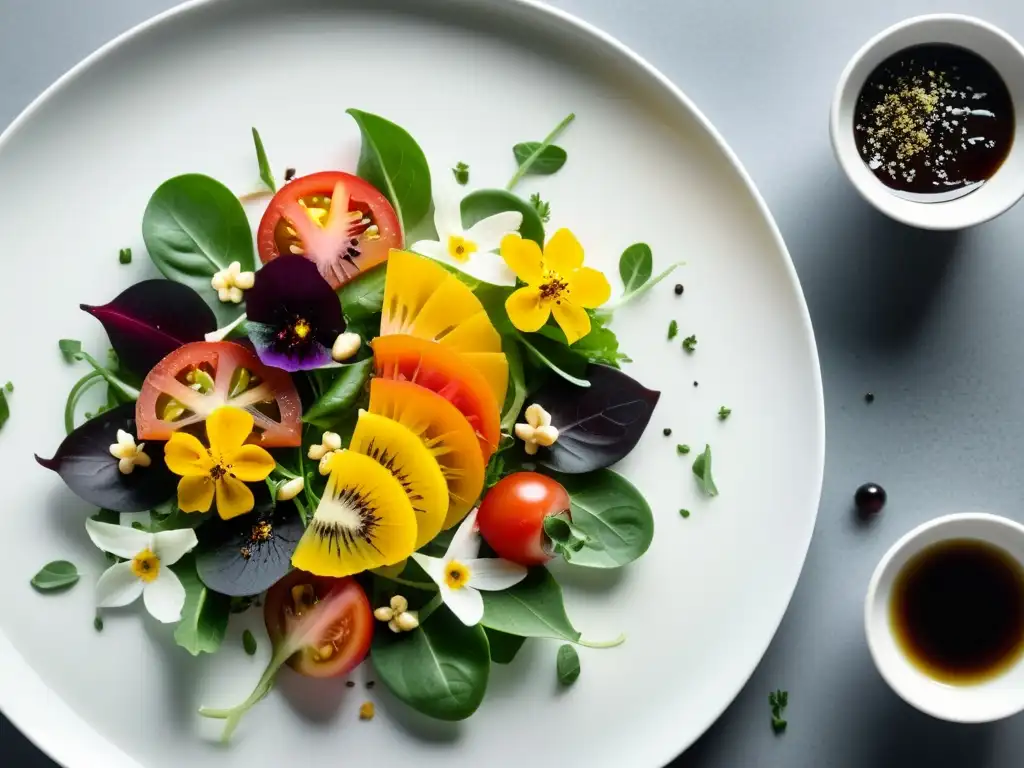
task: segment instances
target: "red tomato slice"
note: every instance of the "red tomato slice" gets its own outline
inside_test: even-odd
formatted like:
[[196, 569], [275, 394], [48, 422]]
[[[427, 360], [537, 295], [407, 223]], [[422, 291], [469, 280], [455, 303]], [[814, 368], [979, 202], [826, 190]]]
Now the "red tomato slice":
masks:
[[216, 408], [227, 405], [242, 408], [253, 416], [256, 439], [251, 441], [266, 447], [293, 447], [301, 445], [301, 401], [289, 375], [282, 370], [265, 366], [249, 349], [230, 342], [194, 342], [180, 347], [158, 363], [145, 378], [136, 407], [136, 417], [139, 440], [168, 440], [174, 431], [200, 424]]
[[274, 648], [278, 649], [284, 643], [294, 643], [300, 648], [287, 662], [299, 673], [309, 677], [326, 678], [344, 675], [357, 666], [369, 652], [374, 630], [374, 619], [369, 601], [363, 589], [351, 577], [338, 579], [314, 576], [301, 570], [294, 570], [273, 586], [267, 593], [264, 611], [265, 623]]
[[480, 505], [477, 520], [481, 536], [500, 557], [525, 566], [541, 565], [553, 558], [550, 542], [543, 528], [544, 517], [570, 511], [570, 498], [563, 486], [551, 478], [534, 472], [517, 472], [503, 478], [488, 491]]
[[258, 252], [264, 264], [284, 253], [300, 254], [316, 263], [323, 277], [336, 289], [363, 272], [387, 260], [390, 249], [402, 249], [403, 237], [397, 215], [388, 200], [369, 183], [353, 175], [336, 171], [325, 171], [294, 179], [276, 193], [264, 214], [257, 233]]

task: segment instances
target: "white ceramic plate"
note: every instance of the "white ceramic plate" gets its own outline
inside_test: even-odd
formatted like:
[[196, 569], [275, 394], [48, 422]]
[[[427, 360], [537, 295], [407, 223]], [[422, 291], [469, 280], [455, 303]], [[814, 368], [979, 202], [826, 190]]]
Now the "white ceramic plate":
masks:
[[[292, 0], [217, 0], [190, 4], [141, 27], [101, 50], [50, 89], [0, 138], [0, 231], [7, 233], [0, 301], [4, 377], [15, 381], [11, 419], [0, 435], [0, 464], [4, 469], [4, 550], [0, 568], [0, 707], [41, 747], [67, 766], [143, 766], [398, 765], [565, 765], [661, 766], [692, 743], [728, 705], [757, 665], [787, 607], [812, 533], [823, 473], [823, 400], [812, 328], [794, 269], [776, 227], [749, 179], [711, 126], [673, 86], [619, 43], [575, 20], [529, 2]], [[559, 690], [554, 669], [556, 642], [530, 641], [510, 668], [495, 667], [486, 701], [470, 721], [439, 725], [413, 714], [378, 687], [366, 691], [367, 665], [355, 673], [360, 687], [304, 680], [286, 671], [274, 693], [247, 717], [227, 750], [212, 742], [218, 724], [199, 722], [197, 705], [231, 705], [249, 692], [270, 650], [265, 639], [255, 659], [240, 652], [240, 632], [261, 623], [257, 615], [234, 619], [225, 646], [215, 658], [194, 659], [173, 644], [170, 631], [134, 609], [108, 615], [103, 633], [94, 632], [91, 587], [104, 562], [81, 525], [90, 510], [32, 460], [32, 451], [49, 454], [61, 439], [63, 398], [80, 371], [63, 364], [55, 342], [63, 336], [82, 338], [94, 352], [106, 349], [100, 326], [77, 308], [79, 302], [102, 303], [151, 272], [140, 235], [141, 214], [151, 192], [167, 177], [192, 170], [209, 174], [241, 192], [259, 187], [248, 127], [258, 125], [275, 169], [354, 168], [360, 139], [344, 109], [352, 106], [388, 116], [412, 132], [441, 176], [459, 159], [472, 165], [472, 186], [503, 186], [513, 169], [512, 144], [540, 138], [570, 110], [579, 117], [561, 141], [571, 158], [560, 174], [524, 183], [521, 193], [539, 192], [553, 204], [552, 227], [570, 226], [587, 248], [588, 259], [617, 281], [617, 258], [626, 245], [643, 239], [653, 247], [656, 270], [679, 258], [689, 265], [677, 273], [687, 292], [677, 299], [669, 282], [615, 318], [633, 376], [664, 393], [648, 433], [620, 469], [649, 496], [658, 521], [654, 545], [643, 560], [619, 572], [560, 573], [570, 613], [585, 636], [598, 639], [629, 633], [622, 648], [581, 651], [583, 674], [571, 690]], [[64, 595], [37, 595], [27, 582], [42, 563], [67, 557], [88, 573], [82, 583]], [[675, 443], [712, 444], [720, 497], [709, 501], [700, 494]], [[664, 338], [672, 318], [700, 340], [692, 356]], [[359, 722], [356, 709], [367, 698], [379, 703], [375, 721]], [[117, 264], [117, 250], [128, 245], [137, 255], [131, 267]], [[734, 409], [728, 422], [715, 417], [721, 404]]]

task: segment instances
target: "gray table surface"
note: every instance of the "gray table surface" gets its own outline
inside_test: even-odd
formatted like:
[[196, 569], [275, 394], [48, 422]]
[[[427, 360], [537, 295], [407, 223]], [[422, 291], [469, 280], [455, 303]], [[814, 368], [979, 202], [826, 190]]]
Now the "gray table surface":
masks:
[[[958, 726], [934, 721], [903, 704], [872, 668], [862, 630], [862, 597], [875, 563], [900, 535], [929, 518], [951, 512], [982, 509], [1024, 519], [1021, 450], [1024, 439], [1024, 307], [1024, 205], [980, 229], [957, 234], [922, 233], [889, 222], [855, 196], [833, 160], [826, 131], [828, 106], [836, 80], [850, 56], [873, 34], [898, 20], [921, 13], [957, 11], [980, 16], [1024, 40], [1024, 5], [1018, 0], [775, 0], [557, 0], [553, 3], [611, 32], [670, 76], [713, 121], [749, 169], [779, 223], [799, 272], [817, 334], [825, 387], [828, 437], [825, 481], [817, 528], [800, 584], [778, 634], [747, 687], [714, 727], [674, 765], [690, 768], [754, 766], [933, 767], [999, 768], [1024, 765], [1024, 728], [1020, 717], [987, 726]], [[41, 90], [81, 58], [120, 32], [176, 3], [168, 0], [0, 0], [0, 126], [8, 124]], [[52, 766], [0, 715], [0, 765], [36, 768]], [[890, 501], [883, 517], [864, 527], [851, 514], [851, 493], [868, 479], [885, 485]], [[779, 686], [790, 690], [789, 730], [779, 738], [770, 729], [767, 692]], [[873, 405], [863, 402], [867, 391], [877, 394]]]

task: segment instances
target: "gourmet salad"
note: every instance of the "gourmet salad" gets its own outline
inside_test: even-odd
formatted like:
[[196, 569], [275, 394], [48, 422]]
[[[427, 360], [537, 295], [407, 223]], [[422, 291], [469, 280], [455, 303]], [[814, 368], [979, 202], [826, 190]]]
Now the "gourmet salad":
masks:
[[[298, 176], [289, 168], [279, 189], [258, 133], [253, 130], [260, 175], [269, 191], [240, 198], [218, 181], [199, 173], [174, 177], [158, 187], [146, 207], [141, 228], [148, 255], [163, 277], [139, 281], [107, 303], [81, 306], [106, 329], [111, 350], [91, 352], [70, 338], [58, 343], [69, 364], [89, 367], [69, 393], [64, 415], [67, 436], [43, 465], [98, 511], [84, 522], [88, 535], [110, 562], [96, 583], [97, 631], [112, 612], [141, 598], [153, 620], [175, 625], [175, 642], [193, 655], [219, 651], [231, 613], [261, 608], [272, 648], [269, 664], [247, 699], [233, 707], [202, 707], [201, 716], [223, 720], [226, 740], [247, 711], [269, 693], [283, 665], [312, 678], [341, 678], [366, 659], [395, 697], [426, 715], [445, 720], [466, 719], [482, 704], [491, 664], [509, 664], [529, 637], [562, 640], [556, 663], [563, 684], [573, 682], [581, 669], [574, 646], [613, 647], [625, 639], [583, 639], [564, 608], [560, 586], [545, 564], [558, 557], [574, 568], [620, 568], [645, 554], [653, 535], [652, 511], [637, 488], [609, 469], [635, 447], [660, 396], [618, 369], [628, 360], [609, 324], [615, 307], [640, 295], [673, 269], [652, 277], [652, 251], [642, 243], [627, 248], [620, 261], [621, 290], [586, 262], [584, 247], [567, 227], [546, 232], [551, 207], [536, 195], [524, 200], [515, 190], [532, 175], [556, 173], [568, 158], [555, 141], [573, 119], [571, 115], [545, 139], [514, 146], [515, 172], [506, 187], [468, 190], [470, 168], [463, 163], [432, 178], [424, 153], [405, 130], [381, 117], [350, 109], [362, 137], [356, 172], [329, 170]], [[40, 590], [71, 586], [80, 577], [75, 564], [56, 560], [32, 580]], [[106, 388], [100, 409], [80, 416], [82, 396], [94, 387]], [[262, 202], [272, 194], [254, 238], [243, 206]], [[259, 641], [247, 631], [244, 648], [253, 654]]]

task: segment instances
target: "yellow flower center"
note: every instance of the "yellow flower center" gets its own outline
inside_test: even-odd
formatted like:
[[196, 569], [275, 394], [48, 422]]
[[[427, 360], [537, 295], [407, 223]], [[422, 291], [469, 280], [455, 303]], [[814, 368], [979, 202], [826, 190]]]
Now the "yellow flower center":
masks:
[[447, 564], [445, 572], [445, 581], [447, 586], [451, 589], [456, 590], [465, 587], [470, 577], [470, 571], [464, 564], [453, 560]]
[[305, 339], [311, 331], [311, 327], [308, 321], [300, 317], [295, 323], [293, 327], [293, 331], [296, 337], [300, 339]]
[[460, 262], [465, 262], [469, 260], [470, 256], [479, 249], [476, 243], [461, 236], [451, 235], [448, 242], [448, 251], [450, 256]]
[[136, 577], [145, 582], [151, 582], [155, 580], [159, 572], [160, 564], [159, 558], [149, 549], [145, 549], [138, 553], [133, 559], [131, 565], [132, 571]]
[[559, 302], [563, 296], [567, 293], [569, 288], [568, 283], [561, 275], [556, 272], [550, 270], [544, 273], [543, 281], [539, 287], [541, 299], [545, 301], [552, 301]]

